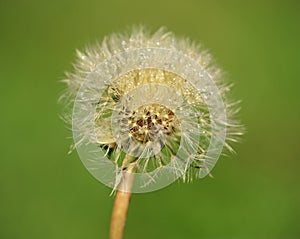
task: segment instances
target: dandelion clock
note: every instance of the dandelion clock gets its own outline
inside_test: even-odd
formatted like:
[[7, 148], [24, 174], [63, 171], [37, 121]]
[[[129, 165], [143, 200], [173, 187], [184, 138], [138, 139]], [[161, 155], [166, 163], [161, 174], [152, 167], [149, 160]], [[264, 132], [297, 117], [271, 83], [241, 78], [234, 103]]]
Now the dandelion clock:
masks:
[[231, 87], [224, 81], [220, 70], [213, 65], [210, 55], [200, 47], [186, 39], [178, 38], [171, 33], [161, 29], [152, 34], [140, 27], [127, 34], [114, 34], [106, 38], [102, 42], [77, 53], [77, 59], [72, 73], [67, 73], [67, 90], [63, 97], [67, 106], [66, 120], [72, 125], [74, 145], [84, 166], [98, 180], [112, 189], [116, 194], [115, 204], [112, 216], [110, 238], [122, 238], [127, 209], [131, 193], [141, 193], [154, 191], [165, 187], [180, 178], [186, 182], [207, 176], [213, 168], [224, 148], [232, 152], [231, 142], [237, 141], [242, 132], [240, 124], [236, 119], [238, 104], [227, 100]]

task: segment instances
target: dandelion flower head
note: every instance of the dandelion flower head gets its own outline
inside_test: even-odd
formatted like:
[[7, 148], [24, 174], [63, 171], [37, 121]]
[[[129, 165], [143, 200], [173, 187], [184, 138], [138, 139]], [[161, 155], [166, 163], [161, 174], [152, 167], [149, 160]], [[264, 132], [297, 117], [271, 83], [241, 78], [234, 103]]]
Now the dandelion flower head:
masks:
[[123, 188], [137, 193], [153, 191], [165, 187], [180, 177], [185, 181], [190, 181], [196, 178], [202, 178], [209, 174], [224, 149], [232, 151], [231, 142], [235, 142], [242, 133], [240, 125], [236, 118], [238, 110], [237, 103], [228, 101], [228, 94], [231, 88], [224, 80], [220, 70], [212, 64], [211, 56], [198, 45], [193, 43], [186, 39], [175, 37], [173, 33], [169, 32], [162, 28], [152, 34], [141, 27], [133, 30], [129, 33], [113, 34], [94, 46], [88, 47], [83, 51], [77, 51], [77, 59], [74, 65], [74, 71], [67, 74], [66, 82], [68, 86], [64, 98], [67, 103], [66, 119], [72, 126], [74, 144], [83, 163], [93, 176], [106, 185], [115, 189], [127, 172], [134, 174], [134, 183], [130, 189]]

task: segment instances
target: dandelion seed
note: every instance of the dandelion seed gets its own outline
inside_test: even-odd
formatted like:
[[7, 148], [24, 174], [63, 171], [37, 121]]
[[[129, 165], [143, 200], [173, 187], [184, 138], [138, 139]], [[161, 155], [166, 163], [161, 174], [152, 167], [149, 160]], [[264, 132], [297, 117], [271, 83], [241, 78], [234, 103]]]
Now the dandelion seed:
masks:
[[[231, 86], [224, 81], [219, 69], [212, 64], [210, 55], [205, 51], [184, 39], [178, 38], [161, 28], [156, 33], [151, 34], [142, 28], [137, 28], [130, 34], [123, 34], [113, 35], [104, 39], [103, 43], [77, 52], [78, 56], [73, 73], [67, 73], [68, 90], [64, 96], [68, 107], [72, 109], [72, 114], [67, 114], [66, 118], [72, 125], [75, 146], [83, 163], [93, 176], [106, 185], [114, 189], [139, 193], [157, 190], [166, 186], [180, 178], [187, 182], [197, 178], [202, 178], [209, 174], [216, 163], [224, 147], [230, 152], [233, 151], [231, 142], [237, 142], [239, 137], [242, 133], [242, 129], [235, 115], [238, 111], [238, 105], [227, 100]], [[129, 187], [120, 188], [121, 179], [129, 173], [134, 174], [134, 184]]]

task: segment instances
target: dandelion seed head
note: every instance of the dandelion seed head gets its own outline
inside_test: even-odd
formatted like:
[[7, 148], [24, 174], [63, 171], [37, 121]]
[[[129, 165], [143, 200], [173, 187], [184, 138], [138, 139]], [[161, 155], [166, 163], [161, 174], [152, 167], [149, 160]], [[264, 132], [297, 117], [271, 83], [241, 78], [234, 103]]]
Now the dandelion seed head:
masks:
[[114, 34], [92, 47], [88, 47], [85, 51], [77, 51], [78, 58], [74, 66], [74, 72], [66, 74], [67, 90], [63, 97], [70, 111], [66, 113], [66, 120], [72, 125], [73, 135], [75, 146], [83, 163], [95, 178], [110, 187], [115, 188], [129, 168], [135, 175], [134, 185], [130, 188], [132, 192], [146, 192], [156, 190], [168, 185], [180, 177], [187, 182], [197, 178], [202, 178], [209, 174], [224, 148], [229, 151], [233, 151], [231, 142], [237, 142], [243, 131], [238, 120], [236, 120], [237, 104], [228, 102], [228, 93], [232, 87], [224, 81], [220, 70], [213, 65], [209, 54], [199, 46], [185, 39], [178, 38], [171, 33], [162, 28], [152, 34], [143, 28], [136, 28], [129, 34]]

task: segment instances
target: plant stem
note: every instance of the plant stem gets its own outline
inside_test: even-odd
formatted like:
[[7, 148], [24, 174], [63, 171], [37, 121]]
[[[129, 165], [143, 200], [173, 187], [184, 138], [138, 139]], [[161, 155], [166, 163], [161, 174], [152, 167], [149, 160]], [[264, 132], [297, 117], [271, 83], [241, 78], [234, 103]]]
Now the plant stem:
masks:
[[130, 201], [131, 196], [131, 192], [130, 191], [132, 186], [133, 180], [133, 174], [130, 172], [125, 172], [124, 175], [122, 182], [119, 184], [115, 199], [112, 215], [111, 219], [110, 232], [110, 239], [122, 239], [124, 234], [124, 230], [127, 216], [127, 213]]

